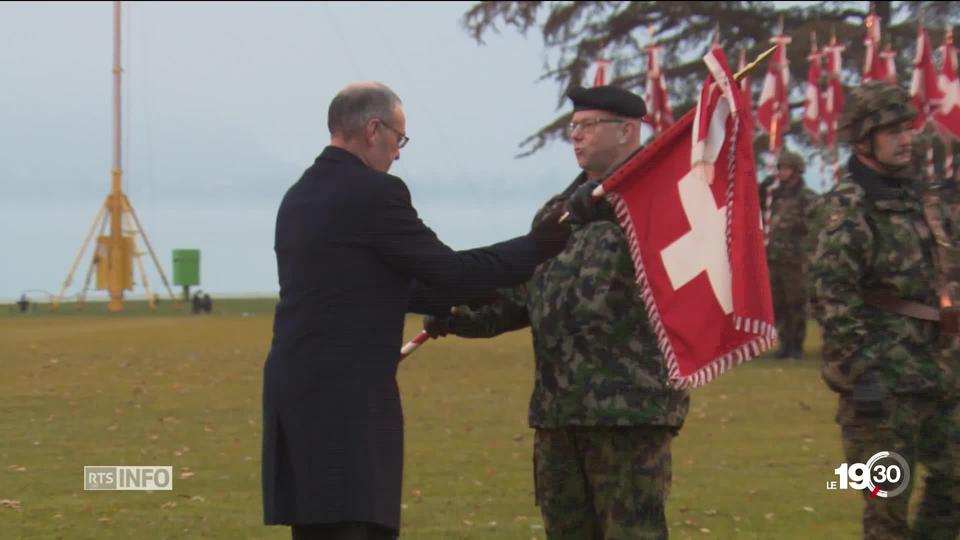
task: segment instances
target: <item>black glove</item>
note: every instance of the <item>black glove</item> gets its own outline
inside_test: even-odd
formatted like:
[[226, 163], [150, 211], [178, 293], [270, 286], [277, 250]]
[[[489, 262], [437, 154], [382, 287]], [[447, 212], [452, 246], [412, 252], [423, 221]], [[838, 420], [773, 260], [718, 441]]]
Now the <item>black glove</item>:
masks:
[[559, 222], [564, 210], [563, 205], [556, 205], [543, 214], [539, 220], [533, 224], [529, 236], [539, 243], [564, 246], [570, 235], [569, 219], [562, 224]]
[[436, 338], [446, 336], [450, 330], [450, 316], [442, 316], [440, 317], [429, 315], [424, 318], [423, 323], [424, 330], [433, 338]]
[[888, 397], [888, 393], [887, 389], [879, 380], [878, 376], [873, 372], [867, 372], [860, 377], [853, 386], [849, 399], [858, 415], [866, 417], [882, 417], [885, 413], [885, 402]]
[[582, 225], [590, 222], [596, 220], [599, 215], [599, 209], [597, 203], [592, 194], [595, 188], [599, 185], [599, 181], [586, 181], [567, 199], [565, 206], [565, 211], [569, 213], [567, 221], [574, 225]]

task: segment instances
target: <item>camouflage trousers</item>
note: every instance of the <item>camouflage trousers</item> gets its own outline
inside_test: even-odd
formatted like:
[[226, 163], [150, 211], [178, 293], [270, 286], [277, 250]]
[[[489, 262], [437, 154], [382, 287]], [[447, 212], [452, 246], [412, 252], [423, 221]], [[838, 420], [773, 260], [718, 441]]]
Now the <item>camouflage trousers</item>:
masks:
[[801, 353], [806, 331], [807, 305], [807, 294], [805, 274], [803, 262], [798, 260], [787, 263], [778, 261], [772, 261], [769, 270], [774, 311], [778, 334], [782, 345], [789, 351]]
[[[960, 401], [954, 400], [949, 401], [909, 396], [893, 396], [884, 403], [885, 411], [877, 417], [863, 418], [846, 398], [841, 396], [837, 420], [841, 427], [844, 452], [848, 463], [865, 463], [876, 453], [884, 450], [896, 452], [905, 458], [911, 470], [911, 480], [905, 492], [891, 498], [873, 497], [864, 490], [863, 536], [865, 540], [907, 539], [940, 540], [956, 540], [960, 531]], [[916, 464], [924, 464], [927, 471], [924, 490], [912, 528], [908, 523], [908, 508], [913, 485], [917, 478]], [[894, 487], [880, 484], [881, 490]]]
[[665, 506], [671, 483], [671, 460], [670, 445], [674, 432], [673, 428], [658, 426], [637, 427], [572, 427], [561, 429], [536, 429], [534, 446], [534, 466], [536, 503], [540, 506], [547, 538], [551, 540], [662, 540], [668, 537]]

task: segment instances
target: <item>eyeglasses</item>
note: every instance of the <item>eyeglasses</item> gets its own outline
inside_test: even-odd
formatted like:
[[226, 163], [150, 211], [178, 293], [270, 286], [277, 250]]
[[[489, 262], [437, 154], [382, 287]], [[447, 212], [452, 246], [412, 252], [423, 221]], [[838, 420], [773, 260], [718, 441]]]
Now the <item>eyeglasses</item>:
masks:
[[387, 124], [386, 122], [381, 119], [377, 120], [385, 127], [393, 132], [398, 135], [398, 139], [397, 144], [400, 149], [404, 148], [406, 144], [411, 140], [403, 133]]
[[600, 123], [623, 123], [625, 120], [613, 118], [593, 118], [585, 120], [569, 122], [566, 131], [568, 136], [571, 136], [579, 126], [584, 134], [589, 134], [593, 132]]

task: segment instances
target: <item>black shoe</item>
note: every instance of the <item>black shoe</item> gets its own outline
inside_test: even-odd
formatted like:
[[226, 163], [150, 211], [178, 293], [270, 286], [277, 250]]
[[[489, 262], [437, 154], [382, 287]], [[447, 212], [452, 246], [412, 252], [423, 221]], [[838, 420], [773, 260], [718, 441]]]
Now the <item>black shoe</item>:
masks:
[[779, 348], [774, 355], [774, 358], [779, 359], [784, 359], [789, 357], [790, 351], [789, 347], [785, 344], [782, 344]]
[[798, 360], [802, 358], [802, 347], [793, 347], [789, 352], [787, 356], [792, 359]]

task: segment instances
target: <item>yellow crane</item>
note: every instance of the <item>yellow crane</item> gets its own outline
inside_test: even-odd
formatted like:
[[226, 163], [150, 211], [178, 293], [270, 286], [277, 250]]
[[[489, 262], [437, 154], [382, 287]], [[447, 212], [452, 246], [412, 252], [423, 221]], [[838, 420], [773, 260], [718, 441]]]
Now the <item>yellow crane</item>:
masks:
[[[109, 291], [108, 309], [113, 312], [122, 311], [124, 291], [133, 289], [133, 266], [135, 261], [151, 308], [155, 307], [154, 297], [150, 294], [149, 284], [141, 258], [144, 253], [137, 250], [136, 236], [141, 237], [151, 257], [172, 300], [177, 301], [131, 203], [122, 190], [121, 139], [121, 1], [115, 0], [113, 7], [114, 36], [113, 45], [113, 161], [111, 172], [111, 190], [101, 206], [59, 293], [53, 300], [53, 308], [57, 310], [95, 231], [99, 228], [96, 244], [82, 290], [78, 295], [78, 302], [84, 302], [93, 272], [96, 268], [96, 289]], [[109, 225], [109, 235], [105, 231]]]

